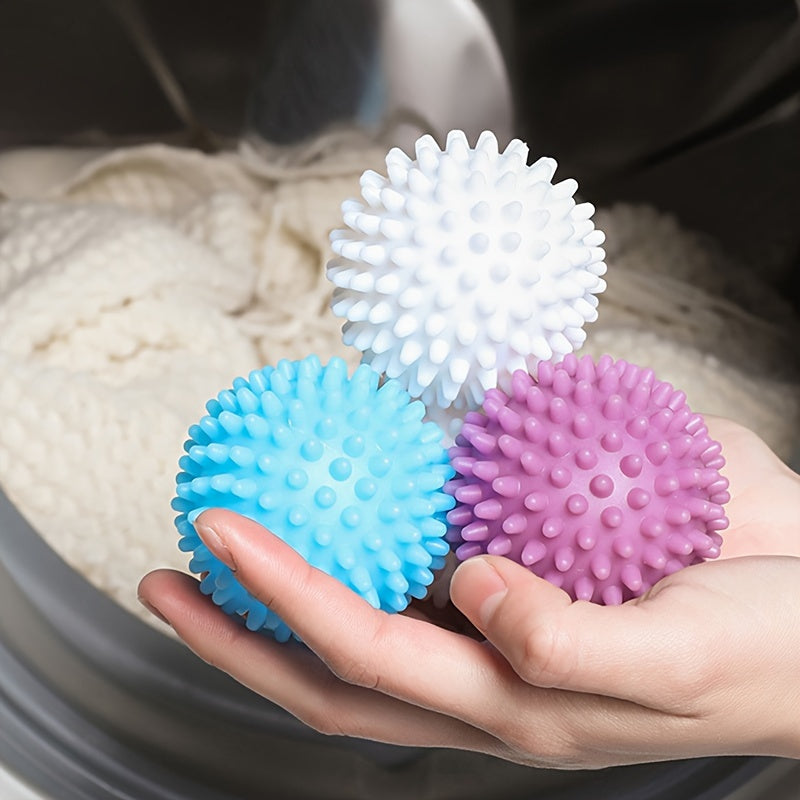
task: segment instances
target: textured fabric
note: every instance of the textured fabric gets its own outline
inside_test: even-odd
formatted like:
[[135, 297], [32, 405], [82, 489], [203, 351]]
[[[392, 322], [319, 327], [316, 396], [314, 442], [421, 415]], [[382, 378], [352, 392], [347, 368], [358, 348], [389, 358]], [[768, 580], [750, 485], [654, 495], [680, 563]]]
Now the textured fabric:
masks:
[[[70, 160], [78, 166], [70, 173], [55, 151], [39, 154], [53, 162], [52, 180], [37, 172], [35, 187], [25, 186], [24, 171], [0, 162], [0, 189], [8, 198], [0, 206], [0, 485], [28, 520], [69, 563], [136, 614], [135, 585], [146, 570], [163, 565], [186, 569], [186, 556], [177, 550], [170, 500], [187, 427], [203, 412], [204, 403], [237, 376], [282, 358], [341, 355], [353, 366], [359, 355], [341, 344], [340, 321], [328, 309], [332, 288], [323, 275], [331, 254], [327, 233], [341, 224], [340, 202], [357, 194], [361, 170], [381, 167], [384, 151], [361, 150], [342, 159], [319, 152], [308, 165], [265, 164], [255, 150], [211, 156], [153, 145]], [[738, 272], [714, 248], [652, 209], [621, 207], [598, 211], [595, 222], [607, 235], [609, 291], [600, 296], [600, 321], [588, 326], [585, 352], [609, 354], [654, 368], [658, 377], [682, 388], [696, 411], [728, 415], [754, 428], [785, 456], [791, 451], [798, 427], [797, 385], [791, 373], [779, 374], [788, 352], [780, 300]], [[742, 304], [757, 301], [777, 322], [755, 319]]]

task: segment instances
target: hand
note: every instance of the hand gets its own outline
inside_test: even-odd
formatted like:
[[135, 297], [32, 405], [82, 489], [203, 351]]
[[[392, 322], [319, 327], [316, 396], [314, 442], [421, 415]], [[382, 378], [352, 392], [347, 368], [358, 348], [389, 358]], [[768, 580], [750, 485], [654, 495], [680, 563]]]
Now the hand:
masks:
[[[169, 571], [151, 572], [140, 584], [141, 599], [167, 621], [197, 654], [321, 731], [408, 745], [472, 749], [524, 764], [562, 768], [588, 768], [704, 755], [755, 754], [800, 757], [800, 685], [797, 680], [800, 663], [800, 558], [790, 555], [734, 558], [690, 567], [661, 580], [646, 596], [614, 608], [570, 601], [566, 594], [507, 559], [480, 557], [459, 567], [450, 586], [453, 602], [487, 638], [483, 643], [410, 617], [377, 612], [342, 584], [313, 568], [285, 544], [253, 522], [221, 510], [211, 510], [198, 520], [198, 532], [215, 554], [234, 568], [239, 580], [289, 624], [309, 646], [281, 645], [247, 630], [201, 595], [192, 577]], [[767, 458], [746, 457], [754, 441], [730, 427], [730, 443], [716, 430], [733, 470], [741, 469], [743, 492], [727, 506], [736, 540], [751, 552], [770, 543], [775, 530], [788, 543], [800, 517], [800, 479]], [[766, 468], [785, 489], [775, 498]]]
[[723, 534], [722, 559], [745, 555], [785, 555], [800, 556], [800, 478], [785, 465], [753, 431], [724, 418], [706, 417], [706, 422], [711, 436], [722, 443], [726, 464], [722, 471], [730, 482], [732, 497], [726, 509], [731, 525]]

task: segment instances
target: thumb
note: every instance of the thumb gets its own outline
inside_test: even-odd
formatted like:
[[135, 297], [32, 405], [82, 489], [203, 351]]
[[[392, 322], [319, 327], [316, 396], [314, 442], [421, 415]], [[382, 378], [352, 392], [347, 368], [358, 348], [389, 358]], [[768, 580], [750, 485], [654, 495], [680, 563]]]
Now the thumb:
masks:
[[[451, 585], [451, 600], [503, 655], [520, 677], [531, 685], [617, 697], [648, 706], [659, 705], [660, 698], [668, 702], [691, 663], [698, 646], [690, 642], [686, 627], [671, 614], [659, 614], [655, 608], [636, 601], [617, 606], [603, 606], [583, 601], [572, 602], [567, 594], [508, 558], [481, 556], [467, 560], [455, 571]], [[675, 687], [669, 686], [677, 670]]]

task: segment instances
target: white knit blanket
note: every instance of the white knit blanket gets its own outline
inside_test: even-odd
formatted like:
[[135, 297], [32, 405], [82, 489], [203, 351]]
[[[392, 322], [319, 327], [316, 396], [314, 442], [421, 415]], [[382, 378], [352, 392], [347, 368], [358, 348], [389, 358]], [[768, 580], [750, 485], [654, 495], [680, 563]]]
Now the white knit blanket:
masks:
[[[381, 167], [383, 150], [350, 152], [297, 167], [262, 160], [252, 151], [211, 156], [155, 145], [104, 153], [22, 152], [0, 157], [0, 282], [0, 486], [50, 545], [97, 586], [138, 615], [135, 588], [143, 572], [164, 564], [185, 570], [188, 558], [177, 550], [170, 502], [186, 429], [202, 415], [205, 401], [241, 374], [284, 357], [343, 355], [354, 365], [358, 355], [340, 344], [340, 321], [327, 310], [331, 288], [324, 276], [329, 230], [341, 224], [339, 203], [356, 193], [361, 170]], [[607, 353], [653, 367], [657, 375], [684, 389], [694, 410], [731, 416], [756, 430], [785, 456], [798, 441], [798, 388], [791, 373], [779, 374], [789, 345], [781, 333], [786, 312], [778, 299], [727, 264], [712, 246], [680, 228], [673, 219], [646, 208], [620, 207], [598, 211], [596, 222], [607, 234], [609, 290], [600, 299], [600, 320], [588, 328], [587, 353]], [[779, 321], [774, 326], [754, 318], [729, 298], [755, 297]], [[735, 275], [720, 288], [719, 274]]]

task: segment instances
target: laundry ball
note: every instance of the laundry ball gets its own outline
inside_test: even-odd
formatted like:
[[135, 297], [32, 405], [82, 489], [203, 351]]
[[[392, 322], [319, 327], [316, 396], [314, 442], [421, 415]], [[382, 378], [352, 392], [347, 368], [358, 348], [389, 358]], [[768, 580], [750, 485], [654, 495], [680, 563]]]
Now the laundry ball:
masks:
[[313, 355], [297, 361], [284, 360], [240, 378], [206, 404], [207, 415], [189, 429], [173, 504], [181, 549], [192, 554], [189, 569], [202, 577], [199, 588], [227, 613], [245, 616], [247, 628], [269, 632], [281, 642], [293, 633], [278, 616], [250, 594], [200, 540], [192, 523], [205, 508], [225, 507], [253, 519], [289, 544], [314, 566], [337, 578], [376, 608], [392, 612], [404, 611], [411, 599], [423, 597], [447, 553], [445, 514], [455, 502], [442, 488], [453, 472], [441, 441], [442, 431], [432, 422], [423, 422], [424, 408], [395, 381], [388, 380], [379, 385], [379, 375], [363, 364], [349, 377], [345, 361], [335, 357], [325, 366]]
[[386, 177], [368, 169], [361, 178], [361, 200], [351, 199], [341, 204], [345, 228], [333, 231], [330, 242], [336, 255], [327, 265], [327, 276], [334, 285], [332, 312], [343, 319], [343, 341], [362, 352], [362, 360], [378, 372], [401, 382], [413, 397], [420, 398], [435, 418], [437, 409], [476, 409], [488, 388], [507, 386], [515, 369], [533, 371], [538, 361], [563, 356], [585, 342], [584, 324], [597, 318], [598, 293], [604, 291], [604, 234], [593, 226], [594, 205], [573, 200], [578, 183], [572, 179], [552, 183], [557, 161], [543, 156], [528, 166], [528, 147], [516, 138], [501, 152], [494, 134], [482, 132], [473, 150], [462, 131], [450, 131], [443, 151], [429, 134], [417, 139], [415, 160], [396, 147], [386, 155]]
[[614, 605], [643, 594], [663, 576], [719, 555], [723, 530], [729, 525], [723, 506], [729, 500], [728, 481], [719, 472], [725, 463], [720, 444], [710, 437], [702, 416], [691, 411], [682, 392], [655, 378], [653, 371], [605, 355], [597, 361], [569, 354], [561, 362], [540, 362], [536, 380], [528, 372], [516, 371], [508, 394], [498, 388], [487, 392], [481, 412], [468, 412], [450, 455], [457, 476], [444, 487], [458, 503], [448, 514], [449, 538], [459, 560], [484, 553], [509, 557], [567, 592], [572, 598]]

